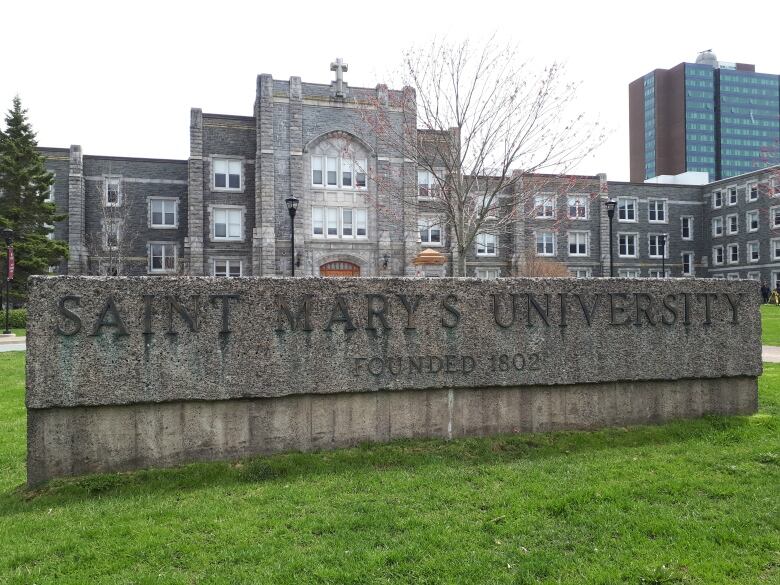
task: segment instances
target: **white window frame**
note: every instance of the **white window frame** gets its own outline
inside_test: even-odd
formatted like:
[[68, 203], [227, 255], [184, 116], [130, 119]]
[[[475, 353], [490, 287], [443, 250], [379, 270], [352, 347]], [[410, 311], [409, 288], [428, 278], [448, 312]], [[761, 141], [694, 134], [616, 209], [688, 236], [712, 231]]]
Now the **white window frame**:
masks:
[[[319, 239], [364, 240], [368, 238], [368, 208], [344, 206], [312, 206], [311, 211], [311, 232], [312, 238]], [[343, 234], [347, 226], [344, 216], [346, 211], [350, 211], [352, 216], [351, 226], [352, 234], [348, 235]], [[319, 225], [322, 230], [321, 234], [314, 233]], [[334, 233], [329, 233], [330, 229], [334, 229]], [[361, 229], [365, 234], [360, 234]]]
[[712, 193], [712, 209], [721, 209], [723, 206], [722, 190], [717, 190]]
[[725, 216], [726, 231], [728, 235], [734, 235], [739, 233], [739, 219], [738, 214], [730, 214]]
[[555, 219], [556, 213], [556, 195], [553, 193], [542, 193], [534, 197], [534, 215], [536, 219], [541, 219], [548, 220]]
[[[721, 215], [720, 217], [716, 217], [712, 218], [711, 223], [711, 229], [712, 237], [722, 237], [724, 234], [724, 219]], [[716, 226], [719, 226], [719, 230], [716, 229]]]
[[770, 240], [770, 260], [775, 261], [780, 260], [780, 238], [774, 238]]
[[[617, 236], [618, 258], [639, 258], [639, 233], [633, 233], [619, 232]], [[634, 249], [634, 254], [629, 254], [628, 251], [629, 250], [628, 239], [626, 241], [626, 254], [621, 253], [621, 246], [620, 244], [621, 236], [629, 237], [633, 239]]]
[[770, 220], [770, 229], [780, 229], [780, 206], [773, 206], [769, 208]]
[[[649, 233], [648, 236], [648, 257], [655, 259], [662, 259], [660, 258], [669, 259], [669, 238], [668, 234], [662, 233]], [[652, 239], [660, 237], [664, 237], [664, 245], [663, 254], [652, 254]], [[656, 241], [656, 248], [660, 248], [660, 241]]]
[[418, 169], [418, 199], [423, 200], [430, 200], [435, 199], [438, 192], [439, 185], [433, 173], [424, 169]]
[[[746, 245], [747, 251], [747, 263], [755, 263], [760, 261], [760, 243], [757, 239], [752, 241], [748, 241]], [[753, 248], [756, 252], [756, 257], [753, 259]]]
[[[101, 232], [102, 238], [102, 246], [104, 251], [115, 251], [119, 249], [119, 243], [122, 236], [123, 226], [121, 220], [114, 218], [107, 218], [103, 220]], [[109, 234], [114, 234], [116, 239], [115, 245], [110, 245], [109, 240]], [[115, 224], [116, 228], [114, 231], [110, 231], [110, 226]]]
[[660, 269], [648, 269], [648, 278], [670, 278], [671, 274], [670, 268], [663, 271]]
[[[692, 251], [685, 251], [681, 253], [681, 272], [682, 276], [695, 276], [695, 253]], [[685, 259], [687, 255], [690, 259], [688, 263], [689, 265], [689, 269], [686, 273], [685, 266]]]
[[588, 278], [592, 277], [592, 268], [583, 268], [569, 267], [569, 271], [572, 277], [577, 278]]
[[[179, 225], [179, 215], [178, 211], [179, 205], [179, 199], [174, 197], [168, 197], [150, 196], [148, 199], [148, 227], [151, 229], [178, 229]], [[155, 202], [159, 201], [163, 203], [163, 209], [162, 213], [164, 222], [165, 218], [165, 204], [172, 202], [173, 204], [174, 223], [172, 225], [163, 223], [159, 224], [154, 223], [153, 217], [154, 213], [153, 207]]]
[[618, 270], [618, 276], [621, 278], [641, 278], [641, 269], [637, 268], [622, 268]]
[[44, 227], [51, 230], [51, 231], [46, 234], [46, 238], [50, 240], [54, 240], [55, 238], [55, 227], [53, 224], [43, 223]]
[[739, 280], [740, 278], [739, 273], [728, 273], [726, 276], [727, 280]]
[[[731, 243], [726, 245], [726, 256], [727, 264], [731, 265], [735, 264], [739, 264], [739, 243]], [[736, 259], [733, 259], [732, 250], [736, 250]]]
[[727, 194], [727, 200], [726, 202], [727, 206], [733, 206], [737, 205], [738, 201], [738, 191], [736, 186], [728, 187]]
[[[689, 215], [681, 216], [681, 239], [684, 241], [694, 241], [694, 216]], [[689, 233], [688, 237], [685, 237], [685, 225], [686, 219], [688, 222], [688, 229]]]
[[[475, 250], [476, 256], [482, 257], [485, 256], [497, 256], [499, 244], [497, 234], [478, 233], [475, 239]], [[492, 253], [488, 251], [492, 240], [493, 250]], [[482, 248], [482, 253], [480, 250]]]
[[[557, 239], [554, 231], [542, 230], [534, 232], [534, 243], [536, 256], [543, 257], [555, 257], [557, 254]], [[548, 235], [550, 236], [552, 247], [552, 252], [546, 252]], [[539, 253], [539, 237], [542, 236], [542, 246], [545, 251]]]
[[761, 273], [757, 271], [752, 271], [747, 273], [747, 278], [748, 280], [761, 281]]
[[[760, 225], [760, 217], [759, 210], [751, 210], [746, 212], [746, 229], [747, 233], [751, 233], [759, 231]], [[751, 217], [754, 217], [756, 221], [756, 226], [754, 227], [752, 226]]]
[[[428, 247], [439, 247], [443, 246], [443, 234], [441, 218], [434, 215], [426, 215], [420, 214], [418, 217], [418, 233], [421, 245]], [[439, 238], [439, 242], [433, 242], [431, 238], [432, 232], [438, 230]], [[422, 232], [426, 232], [427, 242], [422, 236]]]
[[[574, 194], [567, 196], [567, 216], [570, 220], [577, 221], [589, 220], [589, 196], [585, 194]], [[579, 215], [580, 208], [584, 211], [583, 215]], [[572, 208], [575, 208], [575, 214], [571, 215]]]
[[[725, 264], [726, 256], [724, 246], [720, 245], [712, 247], [712, 264], [716, 266], [720, 266]], [[720, 252], [720, 260], [718, 260], [718, 252]]]
[[[123, 200], [123, 187], [122, 176], [116, 175], [105, 175], [103, 182], [103, 202], [105, 207], [121, 207]], [[117, 187], [117, 202], [109, 202], [109, 188], [112, 183], [116, 183]]]
[[[244, 191], [245, 179], [245, 163], [242, 157], [219, 155], [212, 155], [210, 159], [211, 165], [211, 190], [215, 192], [229, 192], [238, 193]], [[216, 184], [216, 169], [217, 163], [224, 162], [227, 166], [227, 173], [225, 173], [225, 187], [218, 187]], [[231, 174], [230, 169], [231, 163], [237, 163], [239, 168], [239, 187], [230, 187], [230, 178]]]
[[55, 203], [55, 193], [56, 173], [52, 173], [53, 177], [52, 183], [45, 194], [46, 196], [43, 201], [47, 203]]
[[[748, 203], [757, 201], [759, 198], [759, 190], [757, 182], [747, 183], [746, 190], [746, 201]], [[752, 195], [755, 193], [755, 196]]]
[[[668, 224], [668, 200], [659, 198], [648, 198], [648, 223], [657, 224]], [[661, 205], [660, 210], [663, 215], [663, 219], [657, 219], [659, 210], [657, 205], [660, 201]], [[651, 219], [651, 210], [655, 209], [656, 219]]]
[[[590, 231], [569, 231], [567, 234], [567, 246], [568, 256], [573, 257], [586, 257], [590, 255]], [[574, 254], [571, 251], [572, 242], [575, 244], [577, 250]], [[579, 251], [580, 247], [584, 243], [585, 250], [584, 253]], [[584, 242], [579, 241], [580, 237], [584, 238]], [[572, 240], [574, 237], [574, 243]]]
[[500, 278], [500, 268], [490, 267], [477, 267], [475, 270], [475, 277], [477, 278], [490, 280]]
[[[367, 191], [368, 159], [358, 158], [347, 156], [333, 156], [326, 154], [312, 154], [309, 159], [311, 187], [315, 189], [359, 191]], [[344, 175], [346, 171], [350, 173], [351, 185], [344, 184]], [[315, 183], [315, 170], [320, 170], [322, 183]], [[328, 172], [335, 172], [335, 182], [330, 184]]]
[[[243, 276], [243, 260], [232, 258], [223, 258], [219, 257], [212, 259], [212, 276], [223, 278], [239, 278]], [[239, 270], [238, 276], [230, 276], [230, 268], [237, 263]], [[217, 274], [217, 263], [225, 263], [225, 274]]]
[[[618, 218], [618, 222], [627, 223], [638, 223], [638, 210], [639, 202], [638, 198], [632, 197], [618, 197], [617, 202]], [[620, 218], [621, 210], [621, 203], [626, 217], [624, 218]], [[628, 218], [630, 209], [632, 218]]]
[[[166, 241], [151, 241], [147, 243], [148, 267], [148, 272], [155, 274], [168, 274], [176, 272], [178, 249], [176, 242]], [[163, 255], [161, 256], [163, 268], [161, 269], [157, 269], [153, 268], [153, 257], [152, 252], [155, 245], [163, 246]], [[173, 252], [173, 268], [167, 269], [165, 267], [165, 259], [171, 256], [165, 254], [165, 247], [170, 247]]]
[[[211, 241], [220, 242], [243, 242], [245, 238], [245, 209], [243, 206], [231, 205], [213, 205], [209, 207], [210, 219], [210, 231]], [[229, 227], [231, 223], [227, 214], [226, 217], [226, 236], [216, 236], [216, 218], [217, 212], [237, 212], [240, 214], [239, 221], [239, 236], [233, 236], [229, 235]]]

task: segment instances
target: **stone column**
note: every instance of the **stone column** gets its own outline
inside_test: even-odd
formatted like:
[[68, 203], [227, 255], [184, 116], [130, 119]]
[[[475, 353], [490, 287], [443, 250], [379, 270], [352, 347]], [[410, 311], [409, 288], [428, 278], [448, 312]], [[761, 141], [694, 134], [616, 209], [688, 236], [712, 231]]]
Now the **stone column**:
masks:
[[187, 235], [184, 240], [184, 255], [187, 273], [193, 275], [204, 275], [204, 234], [203, 211], [204, 185], [203, 152], [203, 121], [202, 110], [194, 107], [191, 111], [190, 140], [190, 157], [188, 161], [188, 228]]
[[[595, 201], [595, 207], [592, 211], [599, 220], [599, 243], [601, 271], [601, 276], [610, 276], [610, 256], [609, 219], [606, 208], [605, 203], [609, 198], [607, 176], [604, 172], [597, 175], [599, 179], [599, 194]], [[614, 245], [613, 252], [615, 261], [617, 261], [618, 248], [617, 245], [617, 208], [613, 220], [613, 227]], [[615, 270], [617, 276], [617, 267]]]
[[[526, 235], [526, 218], [528, 206], [527, 197], [524, 193], [525, 187], [521, 171], [513, 171], [513, 176], [517, 181], [512, 187], [512, 196], [513, 205], [519, 208], [511, 228], [511, 238], [513, 246], [511, 264], [511, 273], [514, 277], [523, 275], [526, 268], [526, 255], [529, 251]], [[535, 247], [535, 242], [531, 242], [530, 245]]]
[[[304, 194], [303, 183], [304, 179], [303, 148], [303, 111], [301, 78], [293, 76], [289, 81], [289, 142], [290, 148], [289, 157], [289, 175], [290, 195], [300, 199], [298, 210], [294, 220], [295, 224], [295, 255], [300, 254], [304, 257], [308, 238], [304, 220], [309, 211], [308, 202], [304, 200]], [[297, 275], [304, 275], [305, 264], [295, 270]], [[286, 274], [290, 269], [289, 265], [282, 270], [282, 274]]]
[[401, 177], [404, 206], [403, 211], [403, 274], [407, 276], [414, 276], [416, 271], [413, 262], [419, 252], [417, 220], [417, 166], [416, 162], [417, 136], [416, 93], [413, 87], [405, 86], [403, 90], [403, 126], [404, 147]]
[[85, 183], [83, 173], [83, 159], [81, 145], [71, 145], [69, 157], [68, 196], [69, 255], [67, 267], [68, 274], [77, 275], [87, 273], [87, 253], [85, 245]]
[[255, 201], [256, 226], [253, 230], [252, 253], [253, 275], [258, 276], [270, 276], [276, 273], [275, 197], [274, 180], [273, 106], [273, 80], [270, 74], [261, 74], [257, 78], [255, 109], [256, 127]]

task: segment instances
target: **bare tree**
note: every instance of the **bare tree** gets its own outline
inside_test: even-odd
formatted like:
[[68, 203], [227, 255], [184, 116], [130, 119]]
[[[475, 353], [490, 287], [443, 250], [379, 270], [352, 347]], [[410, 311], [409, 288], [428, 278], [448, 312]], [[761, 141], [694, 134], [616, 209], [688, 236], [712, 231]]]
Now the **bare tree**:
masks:
[[[402, 81], [416, 90], [402, 92], [402, 98], [378, 100], [362, 110], [365, 123], [386, 143], [417, 165], [431, 180], [422, 197], [404, 201], [404, 205], [420, 205], [441, 215], [450, 234], [456, 275], [465, 275], [467, 254], [479, 233], [504, 233], [510, 230], [519, 217], [532, 213], [533, 207], [529, 203], [537, 193], [545, 191], [545, 181], [537, 175], [544, 172], [560, 186], [560, 177], [593, 151], [603, 140], [604, 134], [598, 124], [587, 121], [584, 114], [572, 111], [578, 85], [565, 80], [563, 67], [557, 62], [538, 70], [528, 61], [521, 61], [515, 48], [492, 40], [478, 49], [467, 41], [457, 44], [435, 41], [428, 48], [408, 50], [404, 55]], [[401, 193], [390, 177], [376, 177], [378, 188], [391, 195]], [[394, 123], [400, 110], [403, 114], [403, 124]], [[415, 141], [410, 128], [419, 127]]]
[[521, 268], [517, 270], [516, 276], [539, 277], [571, 277], [571, 273], [565, 264], [561, 262], [538, 256], [532, 249], [526, 252], [524, 261]]

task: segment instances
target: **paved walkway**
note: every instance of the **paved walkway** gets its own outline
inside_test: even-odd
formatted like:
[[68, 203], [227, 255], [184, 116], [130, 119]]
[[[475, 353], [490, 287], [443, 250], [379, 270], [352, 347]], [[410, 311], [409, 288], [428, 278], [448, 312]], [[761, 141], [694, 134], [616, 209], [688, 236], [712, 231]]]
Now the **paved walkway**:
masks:
[[764, 345], [762, 348], [762, 358], [764, 362], [771, 362], [776, 363], [780, 362], [780, 347], [776, 346], [772, 346]]

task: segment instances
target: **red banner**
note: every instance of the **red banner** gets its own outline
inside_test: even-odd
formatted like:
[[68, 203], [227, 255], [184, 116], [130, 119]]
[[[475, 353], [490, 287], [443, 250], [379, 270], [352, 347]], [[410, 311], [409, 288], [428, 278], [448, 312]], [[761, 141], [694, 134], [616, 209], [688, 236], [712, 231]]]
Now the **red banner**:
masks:
[[14, 255], [14, 251], [12, 247], [8, 247], [8, 264], [7, 277], [8, 281], [13, 280], [14, 276], [15, 264]]

